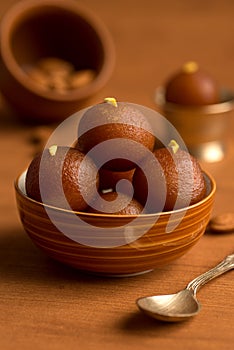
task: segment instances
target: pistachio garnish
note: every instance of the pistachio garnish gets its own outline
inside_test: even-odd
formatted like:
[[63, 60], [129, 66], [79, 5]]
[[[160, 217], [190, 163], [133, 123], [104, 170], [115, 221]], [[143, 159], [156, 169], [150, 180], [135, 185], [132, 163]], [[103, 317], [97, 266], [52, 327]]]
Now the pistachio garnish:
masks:
[[104, 102], [108, 103], [116, 107], [117, 107], [117, 102], [115, 98], [111, 97], [108, 97], [104, 99]]
[[49, 152], [51, 156], [55, 156], [55, 155], [57, 151], [58, 146], [57, 145], [53, 145], [49, 147]]
[[197, 63], [194, 61], [190, 61], [186, 63], [185, 63], [182, 68], [183, 72], [188, 73], [188, 74], [196, 72], [198, 69], [199, 68]]
[[179, 149], [179, 145], [178, 144], [175, 140], [171, 140], [168, 145], [168, 147], [172, 149], [173, 153], [176, 154]]

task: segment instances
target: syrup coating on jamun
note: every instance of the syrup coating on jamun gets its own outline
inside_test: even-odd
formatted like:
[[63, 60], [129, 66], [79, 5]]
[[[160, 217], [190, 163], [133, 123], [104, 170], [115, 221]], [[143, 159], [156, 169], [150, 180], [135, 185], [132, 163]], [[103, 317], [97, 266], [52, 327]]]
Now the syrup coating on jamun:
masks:
[[128, 195], [129, 187], [127, 182], [132, 183], [132, 179], [135, 169], [136, 168], [126, 171], [123, 172], [119, 171], [114, 171], [103, 168], [99, 169], [99, 189], [102, 190], [106, 190], [111, 189], [116, 192], [116, 186], [120, 180], [126, 180], [126, 186], [123, 186], [122, 190], [126, 195], [127, 193]]
[[168, 80], [165, 85], [165, 101], [181, 105], [198, 106], [207, 105], [212, 104], [219, 103], [219, 88], [218, 84], [212, 76], [200, 68], [196, 62], [188, 62], [178, 71], [171, 77]]
[[[169, 211], [197, 203], [204, 198], [206, 191], [206, 184], [199, 162], [194, 157], [184, 150], [178, 149], [174, 150], [170, 147], [164, 147], [154, 151], [153, 153], [158, 162], [159, 166], [150, 173], [153, 185], [148, 189], [147, 179], [143, 171], [139, 168], [136, 169], [133, 177], [134, 197], [143, 205], [145, 205], [149, 190], [154, 199], [155, 203], [161, 202], [164, 190], [166, 190], [164, 207], [161, 209], [164, 211]], [[144, 160], [144, 166], [149, 169], [149, 173], [152, 169], [152, 161], [149, 157]], [[146, 208], [147, 212], [152, 212], [152, 208]]]
[[[30, 164], [26, 174], [26, 192], [29, 197], [43, 203], [66, 209], [70, 209], [70, 208], [75, 211], [83, 211], [93, 199], [97, 192], [97, 188], [99, 184], [99, 178], [96, 167], [91, 159], [90, 159], [76, 149], [62, 146], [52, 146], [48, 149], [46, 149], [35, 157]], [[67, 201], [70, 207], [68, 208], [66, 201]]]
[[88, 212], [103, 214], [120, 215], [138, 215], [142, 213], [143, 211], [143, 207], [137, 200], [126, 195], [126, 194], [114, 192], [112, 191], [113, 192], [101, 193], [100, 192], [100, 196], [96, 197], [95, 201], [93, 203], [93, 207], [92, 205], [88, 208]]
[[[84, 153], [94, 150], [96, 146], [102, 146], [91, 156], [95, 163], [100, 162], [103, 167], [114, 171], [126, 171], [135, 167], [137, 162], [144, 158], [146, 154], [146, 149], [152, 151], [154, 147], [155, 139], [149, 122], [143, 113], [135, 106], [126, 102], [118, 102], [113, 98], [107, 98], [106, 102], [98, 104], [92, 107], [85, 112], [80, 121], [78, 129], [78, 139], [77, 148]], [[110, 143], [105, 143], [105, 141], [113, 141]]]

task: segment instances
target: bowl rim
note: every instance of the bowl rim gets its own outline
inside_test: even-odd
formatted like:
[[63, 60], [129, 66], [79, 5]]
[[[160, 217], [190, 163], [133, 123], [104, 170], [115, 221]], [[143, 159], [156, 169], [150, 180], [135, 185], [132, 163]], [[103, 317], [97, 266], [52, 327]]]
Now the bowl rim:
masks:
[[[92, 95], [102, 87], [107, 81], [113, 72], [115, 63], [115, 46], [111, 34], [104, 23], [93, 11], [74, 0], [21, 0], [10, 7], [3, 16], [0, 28], [0, 45], [2, 60], [7, 69], [17, 82], [21, 84], [27, 90], [49, 100], [60, 101], [71, 101], [75, 99], [82, 99]], [[11, 51], [9, 39], [14, 26], [21, 22], [24, 18], [33, 14], [35, 10], [44, 8], [53, 8], [63, 10], [78, 15], [80, 19], [89, 24], [95, 31], [103, 49], [104, 57], [103, 59], [104, 63], [97, 74], [92, 81], [84, 86], [69, 90], [69, 94], [63, 94], [53, 91], [44, 91], [33, 82], [23, 71], [18, 64]]]
[[200, 206], [206, 202], [210, 200], [211, 197], [213, 197], [216, 191], [216, 182], [213, 176], [206, 171], [202, 170], [204, 175], [210, 182], [211, 187], [210, 191], [203, 199], [196, 203], [192, 205], [188, 206], [175, 210], [168, 211], [155, 213], [135, 214], [122, 215], [114, 214], [89, 213], [84, 211], [83, 212], [79, 211], [74, 211], [54, 206], [37, 201], [29, 197], [20, 187], [19, 183], [20, 179], [26, 175], [27, 169], [22, 172], [22, 173], [18, 175], [14, 182], [15, 191], [22, 197], [26, 200], [34, 204], [50, 209], [60, 212], [70, 214], [75, 214], [82, 217], [82, 216], [95, 218], [108, 218], [112, 219], [116, 218], [121, 219], [121, 218], [125, 219], [127, 218], [131, 219], [139, 217], [142, 218], [151, 218], [157, 216], [163, 217], [169, 215], [174, 215], [179, 214], [184, 211], [190, 210]]

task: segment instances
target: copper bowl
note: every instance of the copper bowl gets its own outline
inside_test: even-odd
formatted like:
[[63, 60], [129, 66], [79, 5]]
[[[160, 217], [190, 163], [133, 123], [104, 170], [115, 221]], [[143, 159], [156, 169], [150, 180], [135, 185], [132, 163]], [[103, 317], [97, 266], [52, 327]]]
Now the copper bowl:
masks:
[[[113, 42], [109, 32], [103, 23], [91, 12], [73, 0], [23, 0], [12, 6], [3, 16], [0, 31], [0, 50], [1, 54], [0, 71], [0, 89], [7, 102], [23, 120], [33, 122], [60, 122], [85, 105], [89, 99], [105, 85], [112, 74], [115, 58], [115, 52]], [[85, 84], [66, 91], [44, 90], [28, 73], [28, 67], [35, 67], [40, 60], [49, 57], [57, 58], [70, 63], [75, 71], [84, 70], [93, 72], [94, 76]]]
[[[185, 106], [165, 101], [165, 92], [163, 87], [159, 87], [156, 92], [156, 103], [159, 107], [161, 112], [177, 130], [180, 134], [192, 155], [202, 161], [209, 162], [219, 161], [223, 159], [227, 150], [227, 134], [230, 123], [230, 119], [234, 109], [234, 93], [225, 88], [220, 89], [219, 96], [220, 102], [215, 104], [200, 106]], [[173, 139], [173, 134], [169, 136]]]
[[74, 212], [42, 204], [28, 197], [25, 191], [25, 172], [17, 178], [15, 185], [16, 199], [20, 217], [25, 230], [34, 243], [48, 255], [54, 259], [78, 269], [98, 274], [113, 276], [127, 276], [146, 272], [169, 263], [183, 255], [197, 243], [204, 233], [210, 217], [213, 205], [216, 188], [215, 180], [209, 175], [204, 173], [207, 185], [207, 195], [203, 200], [194, 205], [178, 210], [156, 214], [147, 214], [136, 216], [95, 214]]

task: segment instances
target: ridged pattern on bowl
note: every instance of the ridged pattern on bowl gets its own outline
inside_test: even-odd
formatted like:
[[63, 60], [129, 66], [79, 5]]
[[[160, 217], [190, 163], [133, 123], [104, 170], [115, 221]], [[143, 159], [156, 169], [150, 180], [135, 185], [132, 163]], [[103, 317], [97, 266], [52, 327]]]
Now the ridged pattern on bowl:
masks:
[[[208, 223], [212, 209], [216, 187], [214, 180], [206, 175], [207, 180], [210, 184], [210, 191], [204, 200], [188, 208], [176, 211], [179, 215], [173, 218], [173, 223], [179, 223], [171, 232], [165, 232], [172, 212], [160, 214], [158, 219], [152, 227], [145, 234], [134, 241], [123, 245], [103, 248], [115, 242], [116, 235], [124, 235], [123, 231], [120, 226], [128, 224], [130, 216], [119, 216], [79, 213], [79, 217], [86, 222], [97, 227], [97, 231], [91, 233], [91, 241], [101, 246], [91, 246], [76, 242], [80, 241], [90, 233], [81, 220], [78, 226], [73, 212], [46, 206], [46, 210], [42, 204], [28, 198], [20, 189], [18, 178], [15, 185], [17, 204], [21, 220], [25, 230], [34, 243], [52, 258], [78, 269], [100, 274], [115, 275], [125, 275], [139, 273], [150, 270], [162, 265], [167, 264], [185, 254], [202, 236]], [[131, 233], [136, 235], [152, 221], [153, 215], [141, 215], [137, 224], [129, 224]], [[66, 231], [80, 236], [72, 239], [63, 234], [55, 225], [62, 225]], [[106, 228], [104, 236], [98, 233], [98, 226]], [[52, 213], [54, 225], [51, 221], [47, 213]], [[112, 228], [116, 228], [113, 234], [108, 232], [108, 228]], [[181, 213], [185, 214], [181, 221]]]

